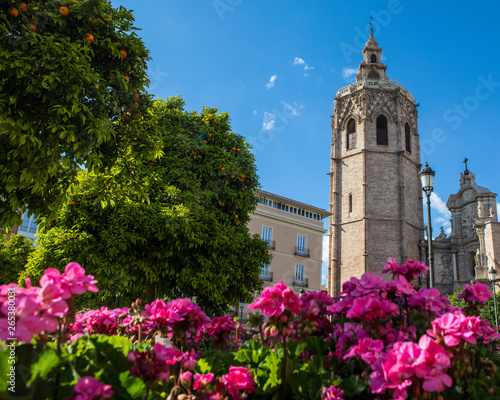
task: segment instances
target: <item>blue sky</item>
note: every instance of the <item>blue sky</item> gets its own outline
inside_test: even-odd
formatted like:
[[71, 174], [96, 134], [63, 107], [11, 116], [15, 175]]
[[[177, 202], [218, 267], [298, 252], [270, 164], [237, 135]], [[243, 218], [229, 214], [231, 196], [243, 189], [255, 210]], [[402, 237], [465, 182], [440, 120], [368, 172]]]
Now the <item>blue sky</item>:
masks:
[[327, 209], [329, 198], [329, 165], [333, 103], [337, 90], [353, 82], [361, 58], [361, 50], [369, 35], [369, 16], [374, 16], [375, 37], [382, 49], [388, 77], [408, 88], [419, 104], [419, 131], [422, 149], [422, 164], [426, 161], [436, 172], [433, 218], [437, 235], [440, 225], [448, 219], [444, 205], [449, 195], [458, 191], [463, 158], [469, 158], [469, 169], [476, 174], [477, 183], [495, 192], [500, 191], [499, 159], [500, 137], [500, 61], [498, 25], [500, 6], [496, 1], [471, 2], [446, 0], [432, 3], [407, 0], [308, 1], [210, 0], [155, 0], [140, 2], [129, 0], [111, 0], [115, 6], [121, 5], [134, 11], [138, 32], [151, 52], [152, 60], [149, 65], [151, 84], [150, 92], [159, 97], [182, 95], [189, 110], [199, 110], [204, 106], [217, 107], [231, 116], [233, 130], [244, 136], [254, 147], [261, 183], [264, 190]]

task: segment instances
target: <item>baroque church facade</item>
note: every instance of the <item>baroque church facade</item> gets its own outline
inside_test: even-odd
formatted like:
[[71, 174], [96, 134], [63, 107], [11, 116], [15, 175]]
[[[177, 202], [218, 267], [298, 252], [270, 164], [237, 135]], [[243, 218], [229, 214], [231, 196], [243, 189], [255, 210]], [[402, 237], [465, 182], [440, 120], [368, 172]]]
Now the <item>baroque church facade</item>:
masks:
[[[400, 84], [389, 80], [386, 73], [387, 66], [382, 63], [382, 51], [372, 33], [362, 52], [363, 59], [359, 67], [356, 82], [339, 90], [335, 98], [332, 119], [332, 134], [330, 184], [330, 212], [328, 280], [328, 292], [335, 297], [342, 290], [342, 284], [353, 276], [358, 277], [367, 272], [379, 275], [388, 257], [394, 257], [397, 263], [404, 263], [409, 259], [421, 260], [428, 263], [423, 219], [422, 188], [418, 174], [421, 168], [417, 104], [413, 96]], [[500, 227], [496, 213], [496, 194], [476, 184], [474, 175], [466, 169], [461, 175], [459, 193], [450, 196], [447, 204], [452, 216], [452, 231], [449, 237], [443, 232], [433, 241], [435, 286], [444, 293], [453, 292], [472, 280], [487, 280], [488, 268], [500, 261]], [[493, 250], [498, 242], [498, 256]]]

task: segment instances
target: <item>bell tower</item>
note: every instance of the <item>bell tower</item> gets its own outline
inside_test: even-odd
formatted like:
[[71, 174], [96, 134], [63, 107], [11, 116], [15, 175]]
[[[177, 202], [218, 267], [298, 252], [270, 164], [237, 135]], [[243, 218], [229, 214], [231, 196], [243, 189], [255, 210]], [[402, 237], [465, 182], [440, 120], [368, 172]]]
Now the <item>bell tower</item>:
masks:
[[366, 272], [381, 274], [382, 268], [388, 257], [395, 257], [397, 263], [404, 263], [408, 259], [420, 259], [419, 242], [423, 237], [422, 191], [418, 173], [420, 166], [420, 153], [417, 106], [414, 97], [397, 82], [390, 81], [386, 74], [387, 67], [382, 62], [382, 50], [375, 40], [372, 32], [362, 52], [363, 58], [356, 77], [356, 82], [339, 90], [335, 98], [332, 125], [331, 167], [330, 174], [331, 182], [330, 203], [332, 215], [330, 219], [329, 293], [335, 296], [341, 289], [342, 284], [353, 276], [359, 277]]

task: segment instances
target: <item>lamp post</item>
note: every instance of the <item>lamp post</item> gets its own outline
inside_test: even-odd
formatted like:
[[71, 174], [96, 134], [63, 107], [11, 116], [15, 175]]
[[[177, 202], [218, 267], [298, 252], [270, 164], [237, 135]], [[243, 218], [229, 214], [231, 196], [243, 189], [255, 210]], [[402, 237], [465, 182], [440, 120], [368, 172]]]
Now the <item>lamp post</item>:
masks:
[[240, 320], [241, 318], [241, 323], [243, 323], [243, 312], [245, 305], [245, 303], [241, 302], [240, 303], [241, 316]]
[[493, 289], [494, 309], [495, 315], [495, 322], [497, 328], [498, 326], [497, 308], [496, 301], [496, 288], [495, 290], [496, 282], [496, 276], [497, 272], [493, 266], [492, 265], [488, 271], [489, 279], [492, 283]]
[[432, 238], [431, 215], [430, 196], [433, 191], [433, 180], [435, 173], [428, 165], [427, 162], [419, 173], [419, 175], [422, 185], [422, 189], [425, 193], [427, 198], [427, 216], [428, 220], [427, 229], [428, 249], [429, 271], [429, 287], [434, 287], [434, 265], [432, 245]]
[[305, 288], [301, 288], [301, 290], [299, 292], [300, 297], [302, 297], [302, 295], [306, 293], [304, 289]]

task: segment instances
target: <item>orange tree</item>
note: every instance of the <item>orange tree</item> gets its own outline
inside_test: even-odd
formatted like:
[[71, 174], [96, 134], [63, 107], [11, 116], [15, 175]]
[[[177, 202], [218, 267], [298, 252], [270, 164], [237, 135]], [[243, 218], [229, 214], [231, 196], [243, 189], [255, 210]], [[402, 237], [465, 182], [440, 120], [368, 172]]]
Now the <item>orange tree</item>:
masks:
[[68, 261], [79, 261], [87, 272], [97, 277], [103, 295], [113, 298], [116, 293], [134, 300], [138, 296], [150, 302], [156, 297], [196, 297], [196, 302], [209, 314], [219, 314], [240, 301], [251, 301], [254, 293], [262, 287], [259, 278], [260, 267], [271, 261], [266, 245], [258, 235], [251, 236], [246, 226], [258, 200], [253, 192], [259, 183], [253, 158], [243, 137], [230, 130], [228, 113], [218, 114], [215, 108], [205, 108], [201, 113], [185, 111], [183, 99], [177, 97], [164, 101], [156, 101], [142, 119], [132, 123], [159, 133], [163, 148], [159, 157], [151, 162], [138, 161], [130, 157], [125, 165], [121, 160], [108, 175], [80, 172], [80, 184], [60, 210], [56, 220], [44, 219], [46, 227], [24, 277], [29, 276], [35, 281], [47, 267], [63, 268]]
[[122, 118], [129, 118], [141, 114], [148, 103], [145, 88], [148, 82], [145, 70], [149, 55], [142, 41], [135, 32], [132, 14], [122, 7], [116, 9], [106, 0], [15, 1], [0, 0], [0, 226], [9, 226], [20, 222], [19, 210], [27, 208], [36, 215], [44, 215], [57, 208], [69, 186], [73, 183], [78, 170], [84, 168], [90, 171], [98, 171], [110, 166], [123, 149], [131, 149], [137, 153], [148, 145], [148, 139], [115, 123]]

